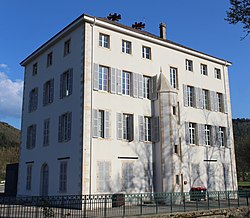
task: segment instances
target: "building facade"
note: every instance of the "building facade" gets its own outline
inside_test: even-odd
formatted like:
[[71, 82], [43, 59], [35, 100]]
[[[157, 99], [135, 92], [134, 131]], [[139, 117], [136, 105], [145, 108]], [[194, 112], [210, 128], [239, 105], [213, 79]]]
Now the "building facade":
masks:
[[18, 185], [18, 195], [73, 195], [124, 192], [172, 192], [189, 191], [191, 187], [203, 186], [210, 190], [237, 190], [237, 184], [228, 75], [228, 69], [230, 62], [202, 53], [167, 40], [165, 26], [160, 25], [161, 33], [160, 37], [121, 24], [104, 18], [98, 18], [83, 14], [21, 62], [25, 69], [25, 75], [22, 118], [21, 146]]

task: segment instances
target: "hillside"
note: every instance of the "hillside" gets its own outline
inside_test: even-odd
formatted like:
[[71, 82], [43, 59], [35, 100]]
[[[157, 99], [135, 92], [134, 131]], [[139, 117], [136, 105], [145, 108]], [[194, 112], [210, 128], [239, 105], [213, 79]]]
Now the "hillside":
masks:
[[237, 172], [239, 180], [240, 181], [250, 181], [250, 158], [249, 160], [250, 154], [250, 119], [233, 119], [234, 138], [235, 146], [236, 160], [237, 168]]
[[13, 163], [17, 163], [19, 158], [19, 154], [20, 134], [20, 130], [17, 129], [4, 122], [0, 122], [0, 181], [5, 179], [5, 174], [6, 164]]

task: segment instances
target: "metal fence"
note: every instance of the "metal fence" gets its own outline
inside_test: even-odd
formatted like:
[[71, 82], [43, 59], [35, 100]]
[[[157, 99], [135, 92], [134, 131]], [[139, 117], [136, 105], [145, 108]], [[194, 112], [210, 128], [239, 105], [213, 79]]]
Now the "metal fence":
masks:
[[119, 193], [115, 194], [99, 195], [67, 196], [32, 197], [0, 197], [0, 218], [39, 218], [56, 217], [60, 218], [83, 217], [123, 217], [155, 214], [170, 213], [190, 211], [205, 210], [220, 208], [227, 208], [243, 206], [249, 206], [250, 196], [250, 191], [233, 191], [219, 192], [193, 191], [195, 192], [175, 193], [153, 193], [131, 194], [123, 194]]

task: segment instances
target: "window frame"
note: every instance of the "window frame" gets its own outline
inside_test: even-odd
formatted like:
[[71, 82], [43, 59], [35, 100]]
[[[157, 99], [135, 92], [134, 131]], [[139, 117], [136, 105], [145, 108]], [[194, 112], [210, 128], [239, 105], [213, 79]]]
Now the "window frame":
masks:
[[31, 191], [32, 189], [32, 176], [33, 164], [30, 163], [26, 165], [26, 191]]
[[171, 86], [175, 89], [178, 89], [178, 69], [174, 67], [170, 67], [170, 82]]
[[53, 60], [53, 52], [51, 52], [47, 54], [47, 67], [52, 66]]
[[59, 117], [59, 124], [58, 129], [59, 133], [58, 138], [58, 142], [66, 142], [71, 140], [72, 124], [72, 112], [68, 112], [61, 114]]
[[226, 143], [225, 127], [223, 127], [219, 126], [219, 143], [220, 147], [225, 147]]
[[131, 73], [126, 71], [122, 71], [122, 94], [128, 96], [132, 95], [131, 94]]
[[210, 109], [209, 98], [209, 91], [205, 89], [202, 89], [202, 105], [203, 109], [209, 110]]
[[131, 55], [132, 53], [132, 42], [131, 41], [123, 40], [122, 41], [122, 53], [129, 54]]
[[189, 59], [186, 59], [186, 70], [192, 72], [193, 72], [193, 61]]
[[29, 94], [29, 111], [28, 109], [29, 113], [30, 113], [37, 110], [38, 106], [38, 88], [36, 87], [32, 89]]
[[193, 123], [189, 122], [188, 126], [189, 130], [189, 144], [192, 145], [196, 145], [197, 139], [197, 127], [195, 123]]
[[218, 68], [214, 68], [214, 74], [216, 79], [220, 79], [221, 81], [221, 70]]
[[[101, 91], [108, 92], [109, 90], [109, 80], [110, 68], [106, 66], [100, 65], [99, 64], [98, 73], [98, 90]], [[106, 80], [106, 85], [105, 83]]]
[[208, 68], [206, 64], [200, 64], [200, 68], [202, 76], [203, 75], [208, 76]]
[[101, 138], [105, 138], [105, 111], [103, 110], [98, 110], [98, 137]]
[[64, 56], [66, 56], [71, 53], [71, 39], [69, 39], [65, 41], [64, 44]]
[[144, 123], [145, 135], [145, 139], [143, 139], [147, 142], [151, 142], [152, 140], [152, 118], [150, 117], [144, 116]]
[[150, 83], [151, 77], [145, 76], [143, 76], [143, 98], [150, 99]]
[[50, 139], [49, 135], [50, 137], [50, 118], [48, 118], [44, 120], [43, 131], [43, 146], [49, 146], [50, 142], [49, 137]]
[[194, 99], [195, 101], [194, 87], [192, 86], [187, 86], [187, 106], [191, 107], [195, 107], [195, 103]]
[[131, 114], [123, 113], [122, 116], [122, 121], [123, 121], [122, 125], [123, 131], [122, 131], [123, 133], [122, 138], [123, 140], [132, 141], [133, 139], [133, 132], [134, 128], [133, 126], [134, 124], [133, 120], [134, 118], [133, 114]]
[[205, 145], [209, 146], [210, 144], [211, 146], [211, 126], [209, 125], [205, 125], [204, 128], [204, 135], [205, 133], [204, 137], [205, 141]]
[[218, 93], [217, 91], [216, 95], [218, 107], [218, 111], [220, 112], [224, 112], [223, 101], [223, 97], [222, 93]]
[[37, 75], [38, 71], [38, 63], [37, 62], [33, 64], [32, 71], [32, 76], [33, 76]]
[[109, 49], [110, 47], [110, 35], [105, 34], [103, 33], [99, 33], [99, 46], [105, 48]]
[[151, 48], [152, 47], [144, 46], [143, 44], [142, 49], [142, 58], [150, 60], [152, 59]]
[[71, 69], [73, 68], [69, 69], [63, 72], [60, 76], [60, 98], [62, 99], [69, 96], [73, 93], [73, 69]]
[[67, 188], [68, 172], [68, 161], [64, 160], [62, 161], [60, 161], [59, 172], [59, 192], [61, 193], [65, 193], [67, 192]]
[[36, 144], [36, 124], [33, 124], [29, 126], [28, 125], [27, 132], [26, 147], [27, 149], [31, 149], [35, 148]]

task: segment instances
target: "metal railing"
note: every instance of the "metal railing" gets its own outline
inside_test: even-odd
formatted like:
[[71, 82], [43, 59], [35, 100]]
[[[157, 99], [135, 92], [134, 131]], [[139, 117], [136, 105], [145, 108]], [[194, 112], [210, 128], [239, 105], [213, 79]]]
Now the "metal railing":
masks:
[[250, 196], [250, 191], [219, 191], [214, 192], [198, 191], [193, 192], [173, 193], [153, 193], [125, 194], [119, 193], [115, 194], [95, 195], [72, 196], [26, 197], [0, 197], [0, 218], [39, 218], [56, 217], [60, 218], [75, 217], [123, 217], [156, 214], [170, 213], [190, 211], [206, 210], [220, 208], [228, 208], [244, 206], [249, 206]]

